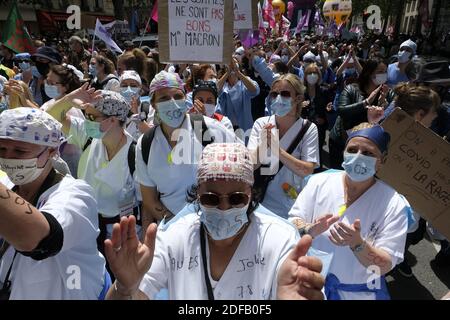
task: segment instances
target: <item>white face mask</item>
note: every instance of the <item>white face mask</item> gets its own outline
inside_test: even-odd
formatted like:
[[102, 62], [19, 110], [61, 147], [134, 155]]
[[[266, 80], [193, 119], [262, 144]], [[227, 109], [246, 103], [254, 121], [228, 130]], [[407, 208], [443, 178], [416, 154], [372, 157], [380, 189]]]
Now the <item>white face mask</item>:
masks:
[[205, 109], [206, 113], [207, 116], [209, 117], [213, 117], [214, 113], [215, 113], [216, 105], [210, 104], [204, 104]]
[[387, 73], [382, 73], [380, 74], [376, 74], [376, 75], [373, 79], [374, 84], [378, 86], [383, 84], [387, 82], [387, 77], [388, 79]]
[[11, 182], [18, 186], [28, 184], [36, 180], [42, 173], [46, 166], [39, 168], [37, 166], [39, 155], [37, 158], [29, 159], [8, 159], [0, 158], [0, 167], [7, 175]]
[[319, 78], [318, 74], [314, 73], [307, 75], [306, 79], [307, 79], [308, 84], [313, 85], [317, 84], [317, 83], [319, 79]]

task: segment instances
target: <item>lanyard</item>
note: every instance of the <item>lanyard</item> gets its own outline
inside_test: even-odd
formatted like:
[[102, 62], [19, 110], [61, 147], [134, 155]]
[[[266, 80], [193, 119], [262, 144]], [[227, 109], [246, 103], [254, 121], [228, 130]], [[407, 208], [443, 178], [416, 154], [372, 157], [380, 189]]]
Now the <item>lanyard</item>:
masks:
[[208, 300], [215, 300], [210, 280], [208, 273], [207, 261], [206, 254], [206, 244], [204, 227], [203, 223], [201, 223], [200, 228], [200, 240], [202, 259], [204, 272], [204, 276], [207, 289], [208, 296]]

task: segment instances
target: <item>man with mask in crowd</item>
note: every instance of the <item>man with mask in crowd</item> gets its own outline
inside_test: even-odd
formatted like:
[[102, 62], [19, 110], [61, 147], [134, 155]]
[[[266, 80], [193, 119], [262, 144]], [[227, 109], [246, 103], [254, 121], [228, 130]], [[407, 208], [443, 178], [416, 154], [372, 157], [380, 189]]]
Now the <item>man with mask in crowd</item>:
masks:
[[85, 50], [83, 46], [83, 41], [80, 37], [76, 36], [72, 36], [69, 40], [70, 52], [70, 54], [68, 58], [68, 64], [75, 66], [78, 70], [83, 71], [81, 64], [81, 60], [82, 61], [88, 58], [90, 55], [89, 51]]
[[43, 47], [39, 48], [35, 54], [33, 54], [31, 58], [35, 65], [32, 68], [32, 73], [33, 77], [32, 81], [29, 86], [32, 91], [33, 95], [35, 101], [40, 105], [52, 99], [46, 95], [45, 90], [45, 80], [49, 71], [51, 66], [63, 63], [62, 62], [62, 58], [57, 50], [47, 46]]
[[411, 40], [407, 40], [400, 45], [400, 49], [398, 53], [398, 62], [390, 64], [388, 67], [388, 78], [387, 85], [392, 88], [399, 83], [403, 82], [407, 82], [410, 80], [406, 73], [406, 69], [411, 62], [413, 57], [416, 53], [417, 47], [416, 43]]

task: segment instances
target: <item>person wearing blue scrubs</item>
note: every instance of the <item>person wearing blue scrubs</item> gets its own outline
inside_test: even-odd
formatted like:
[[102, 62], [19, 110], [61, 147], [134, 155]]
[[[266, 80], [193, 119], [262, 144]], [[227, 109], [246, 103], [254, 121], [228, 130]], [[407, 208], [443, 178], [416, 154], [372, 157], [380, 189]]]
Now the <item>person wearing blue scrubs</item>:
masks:
[[412, 40], [407, 40], [401, 44], [400, 49], [398, 53], [398, 62], [390, 64], [388, 67], [388, 78], [387, 85], [391, 88], [402, 82], [409, 82], [410, 80], [406, 73], [406, 69], [411, 62], [414, 55], [416, 54], [417, 46]]

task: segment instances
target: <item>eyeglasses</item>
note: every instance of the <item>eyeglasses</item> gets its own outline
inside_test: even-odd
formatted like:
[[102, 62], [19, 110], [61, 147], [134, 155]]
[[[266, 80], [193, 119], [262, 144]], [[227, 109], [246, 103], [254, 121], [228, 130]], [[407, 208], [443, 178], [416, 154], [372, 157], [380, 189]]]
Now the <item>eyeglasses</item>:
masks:
[[269, 95], [271, 99], [275, 99], [280, 95], [284, 98], [290, 98], [291, 96], [291, 95], [290, 91], [285, 90], [285, 91], [276, 92], [274, 91], [270, 92]]
[[88, 114], [86, 113], [85, 115], [88, 120], [96, 122], [98, 118], [99, 119], [102, 121], [106, 119], [107, 117], [102, 115], [98, 116], [94, 116], [93, 114]]
[[199, 198], [200, 204], [206, 207], [218, 207], [222, 198], [227, 198], [229, 205], [235, 208], [241, 208], [245, 206], [249, 203], [250, 198], [248, 194], [241, 192], [236, 192], [226, 195], [220, 195], [210, 192], [200, 194]]

